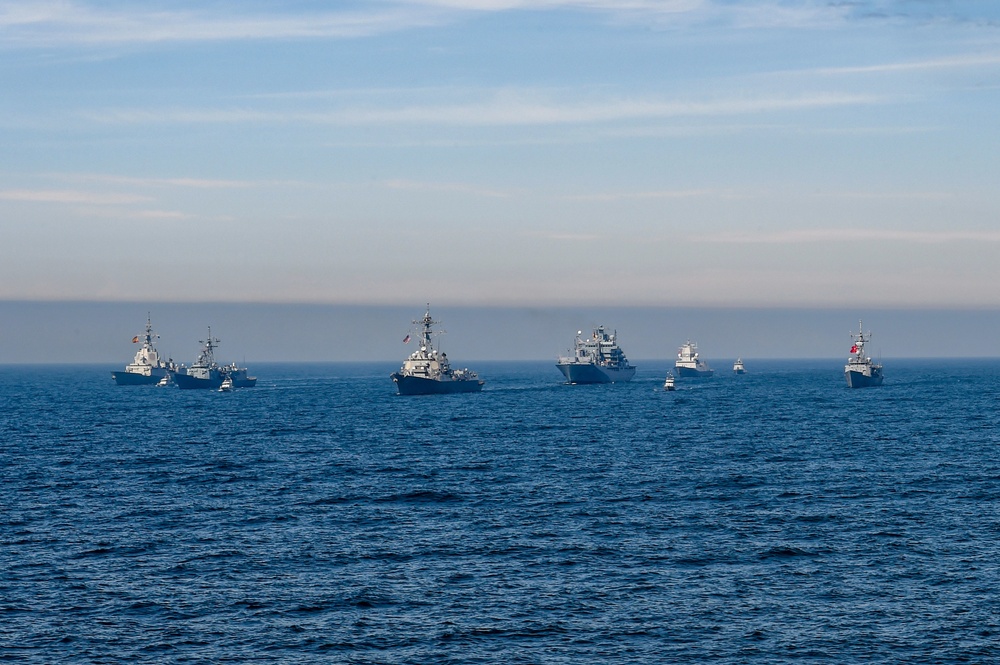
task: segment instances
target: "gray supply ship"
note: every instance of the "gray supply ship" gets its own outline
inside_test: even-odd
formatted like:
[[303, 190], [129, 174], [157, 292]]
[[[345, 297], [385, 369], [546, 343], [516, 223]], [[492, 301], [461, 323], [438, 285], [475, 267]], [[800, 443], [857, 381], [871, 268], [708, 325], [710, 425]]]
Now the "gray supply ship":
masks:
[[182, 367], [173, 373], [173, 381], [180, 389], [207, 389], [218, 390], [226, 379], [230, 377], [232, 387], [253, 387], [256, 383], [256, 377], [249, 376], [247, 368], [238, 368], [236, 363], [224, 366], [218, 365], [214, 358], [214, 351], [220, 342], [218, 338], [212, 338], [210, 326], [207, 340], [199, 342], [204, 345], [196, 361], [189, 367]]
[[160, 337], [153, 333], [149, 316], [147, 322], [144, 334], [133, 336], [132, 342], [141, 344], [131, 364], [126, 365], [124, 371], [112, 371], [112, 376], [117, 385], [156, 385], [169, 376], [176, 367], [171, 360], [162, 360], [152, 342]]
[[[439, 323], [429, 315], [429, 305], [422, 320], [412, 322], [420, 327], [418, 347], [404, 362], [400, 370], [390, 375], [397, 388], [398, 395], [417, 395], [480, 392], [484, 384], [475, 372], [468, 369], [452, 369], [445, 353], [434, 347], [433, 340], [434, 335], [433, 326]], [[407, 335], [403, 343], [409, 343], [411, 335]]]
[[703, 359], [699, 357], [696, 344], [689, 340], [679, 348], [678, 356], [675, 362], [675, 368], [678, 378], [705, 378], [714, 376], [714, 372]]
[[608, 333], [603, 325], [593, 330], [591, 337], [586, 338], [582, 337], [582, 331], [578, 331], [572, 355], [558, 357], [557, 367], [564, 375], [569, 384], [585, 384], [626, 382], [632, 379], [637, 369], [630, 364], [616, 340], [616, 332]]
[[883, 368], [881, 364], [874, 363], [870, 357], [865, 356], [865, 345], [871, 338], [871, 331], [866, 338], [863, 332], [863, 323], [859, 320], [859, 331], [856, 335], [852, 333], [854, 341], [850, 351], [851, 355], [845, 368], [845, 376], [848, 387], [853, 388], [880, 386], [883, 382]]

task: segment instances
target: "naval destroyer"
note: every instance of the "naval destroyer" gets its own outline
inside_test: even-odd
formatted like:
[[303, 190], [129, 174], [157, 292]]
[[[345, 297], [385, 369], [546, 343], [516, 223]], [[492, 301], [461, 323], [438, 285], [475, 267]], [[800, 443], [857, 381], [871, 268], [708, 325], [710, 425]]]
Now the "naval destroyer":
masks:
[[[418, 335], [417, 349], [404, 361], [400, 370], [390, 375], [397, 388], [398, 395], [417, 395], [480, 392], [484, 384], [475, 372], [468, 369], [452, 369], [445, 353], [434, 347], [433, 338], [435, 334], [433, 326], [439, 323], [430, 317], [429, 304], [422, 320], [412, 322], [422, 327]], [[404, 343], [410, 343], [410, 334], [404, 338]]]
[[132, 342], [141, 344], [135, 355], [133, 362], [125, 367], [124, 371], [113, 371], [112, 376], [117, 385], [154, 385], [166, 378], [176, 367], [170, 359], [164, 361], [159, 355], [153, 343], [159, 336], [153, 333], [149, 317], [148, 316], [145, 332], [132, 338]]
[[857, 388], [883, 385], [883, 365], [873, 362], [870, 357], [865, 356], [865, 345], [871, 338], [871, 332], [865, 337], [862, 323], [859, 319], [859, 330], [857, 334], [851, 333], [854, 341], [850, 351], [851, 355], [845, 368], [845, 377], [849, 388]]
[[173, 373], [173, 381], [180, 389], [219, 389], [227, 378], [231, 380], [232, 387], [253, 387], [256, 383], [256, 377], [249, 376], [247, 368], [239, 368], [236, 362], [222, 367], [214, 360], [214, 351], [220, 343], [219, 338], [212, 338], [211, 330], [209, 326], [207, 340], [199, 342], [204, 345], [196, 361], [189, 367], [182, 367]]
[[578, 331], [572, 355], [558, 357], [557, 367], [571, 384], [585, 384], [627, 382], [633, 378], [636, 368], [630, 364], [616, 340], [617, 331], [609, 333], [602, 325], [592, 331], [592, 335], [586, 338], [582, 337], [582, 331]]

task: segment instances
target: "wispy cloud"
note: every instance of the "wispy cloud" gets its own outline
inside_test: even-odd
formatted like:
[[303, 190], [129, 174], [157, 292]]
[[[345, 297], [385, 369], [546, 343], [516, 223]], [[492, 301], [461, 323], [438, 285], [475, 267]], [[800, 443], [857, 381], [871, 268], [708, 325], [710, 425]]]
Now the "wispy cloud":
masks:
[[152, 209], [135, 209], [119, 207], [112, 208], [104, 207], [82, 207], [76, 209], [75, 213], [83, 217], [90, 217], [105, 220], [113, 219], [120, 220], [163, 221], [174, 221], [196, 219], [194, 215], [174, 210]]
[[99, 193], [83, 191], [65, 190], [14, 189], [12, 190], [0, 190], [0, 200], [45, 203], [106, 205], [121, 205], [150, 201], [149, 197], [134, 194], [114, 193]]
[[762, 232], [724, 232], [702, 235], [691, 238], [693, 242], [737, 244], [797, 244], [839, 242], [848, 243], [884, 242], [905, 242], [927, 244], [935, 244], [947, 242], [982, 242], [995, 243], [1000, 242], [1000, 231], [953, 230], [925, 231], [844, 228], [836, 229], [791, 230]]
[[602, 240], [602, 236], [598, 234], [568, 233], [550, 232], [533, 232], [525, 234], [525, 236], [538, 239], [550, 240], [560, 242], [592, 242]]
[[879, 63], [870, 65], [820, 68], [809, 70], [810, 75], [870, 74], [931, 71], [936, 70], [970, 69], [1000, 65], [1000, 53], [980, 53], [978, 54], [964, 54], [944, 57], [907, 61]]
[[609, 202], [627, 200], [658, 200], [681, 199], [709, 196], [731, 196], [733, 194], [707, 188], [700, 189], [674, 190], [641, 191], [633, 192], [626, 191], [602, 192], [564, 197], [569, 200], [603, 202]]
[[264, 183], [256, 181], [230, 180], [224, 179], [176, 178], [149, 178], [125, 176], [108, 174], [52, 174], [52, 177], [58, 178], [68, 181], [78, 181], [106, 183], [139, 187], [162, 187], [200, 189], [235, 189], [257, 187]]
[[169, 2], [160, 6], [83, 2], [71, 0], [0, 0], [0, 29], [5, 35], [0, 47], [107, 46], [134, 44], [158, 44], [174, 42], [358, 38], [454, 23], [468, 14], [520, 11], [583, 11], [607, 16], [609, 20], [677, 25], [710, 24], [740, 28], [829, 26], [857, 12], [855, 3], [806, 2], [802, 3], [764, 2], [735, 4], [708, 0], [405, 0], [359, 3], [353, 8], [309, 12], [293, 5], [270, 12], [256, 8], [250, 11], [236, 4], [201, 6], [193, 4], [183, 9]]
[[414, 191], [426, 191], [438, 193], [459, 193], [494, 198], [505, 198], [511, 196], [511, 193], [496, 189], [481, 187], [464, 183], [444, 182], [427, 182], [397, 179], [384, 182], [385, 186], [391, 189]]
[[616, 21], [627, 22], [641, 21], [647, 25], [682, 27], [701, 24], [728, 26], [739, 29], [826, 27], [849, 19], [857, 10], [857, 3], [833, 3], [825, 1], [788, 3], [777, 1], [764, 1], [740, 3], [722, 2], [715, 0], [399, 0], [410, 6], [433, 7], [462, 12], [483, 12], [575, 10], [603, 14]]
[[288, 123], [343, 125], [403, 125], [514, 126], [604, 123], [639, 120], [691, 117], [732, 116], [889, 103], [891, 99], [884, 95], [829, 92], [767, 96], [746, 96], [698, 100], [673, 100], [641, 97], [582, 102], [540, 98], [538, 94], [503, 91], [479, 102], [396, 107], [344, 108], [322, 111], [306, 111], [245, 109], [111, 109], [85, 113], [87, 120], [112, 124], [197, 124], [236, 123], [259, 124]]
[[255, 2], [251, 10], [237, 3], [180, 6], [176, 3], [103, 3], [69, 0], [0, 0], [0, 48], [23, 47], [66, 47], [222, 41], [361, 38], [458, 22], [469, 14], [527, 11], [577, 11], [606, 16], [609, 21], [674, 27], [707, 26], [740, 29], [791, 29], [830, 28], [858, 20], [929, 21], [941, 20], [974, 21], [977, 16], [962, 16], [947, 3], [925, 3], [920, 14], [885, 9], [892, 4], [875, 1], [834, 2], [815, 0], [790, 3], [778, 0], [736, 3], [713, 0], [390, 0], [363, 2], [333, 10], [308, 10], [292, 4], [268, 11]]
[[112, 45], [116, 44], [311, 38], [353, 38], [430, 25], [436, 22], [435, 13], [424, 11], [418, 12], [399, 4], [383, 3], [373, 8], [329, 12], [242, 13], [230, 6], [219, 9], [167, 9], [161, 10], [125, 5], [115, 8], [101, 7], [65, 0], [35, 2], [0, 2], [0, 29], [5, 33], [4, 46], [23, 46]]
[[400, 0], [400, 4], [415, 6], [440, 7], [457, 10], [488, 12], [519, 10], [547, 10], [565, 8], [611, 11], [680, 12], [696, 10], [711, 4], [703, 0]]

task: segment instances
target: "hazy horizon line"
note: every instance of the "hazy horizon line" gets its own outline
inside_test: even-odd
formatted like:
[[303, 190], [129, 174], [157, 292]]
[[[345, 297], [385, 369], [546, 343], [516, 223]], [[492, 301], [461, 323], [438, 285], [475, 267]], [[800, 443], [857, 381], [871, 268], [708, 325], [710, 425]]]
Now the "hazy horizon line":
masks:
[[1000, 311], [1000, 305], [967, 304], [957, 305], [936, 304], [916, 305], [912, 304], [882, 305], [875, 303], [867, 303], [851, 306], [840, 303], [820, 303], [809, 305], [775, 304], [702, 304], [678, 303], [550, 303], [546, 302], [518, 303], [476, 303], [437, 301], [424, 301], [418, 305], [413, 302], [331, 302], [307, 300], [299, 301], [247, 300], [148, 300], [120, 299], [78, 299], [0, 298], [0, 304], [94, 305], [140, 305], [144, 307], [162, 306], [247, 306], [384, 308], [437, 307], [451, 309], [579, 309], [583, 308], [606, 309], [674, 309], [709, 310], [737, 310], [826, 311], [849, 310], [863, 311], [880, 310], [897, 312], [904, 311]]

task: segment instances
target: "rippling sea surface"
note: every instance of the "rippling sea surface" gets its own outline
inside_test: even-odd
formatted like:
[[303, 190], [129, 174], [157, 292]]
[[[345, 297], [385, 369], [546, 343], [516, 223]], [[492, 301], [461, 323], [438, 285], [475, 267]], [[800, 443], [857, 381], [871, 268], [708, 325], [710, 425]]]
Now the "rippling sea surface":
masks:
[[838, 361], [747, 361], [748, 375], [734, 377], [720, 361], [713, 380], [679, 380], [675, 393], [661, 390], [666, 363], [644, 363], [628, 385], [565, 386], [553, 363], [470, 363], [487, 382], [482, 394], [399, 398], [388, 376], [395, 363], [255, 366], [259, 386], [227, 393], [113, 385], [109, 367], [0, 367], [0, 660], [46, 663], [207, 662], [353, 663], [998, 662], [1000, 652], [1000, 361], [887, 361], [883, 387], [849, 391]]

